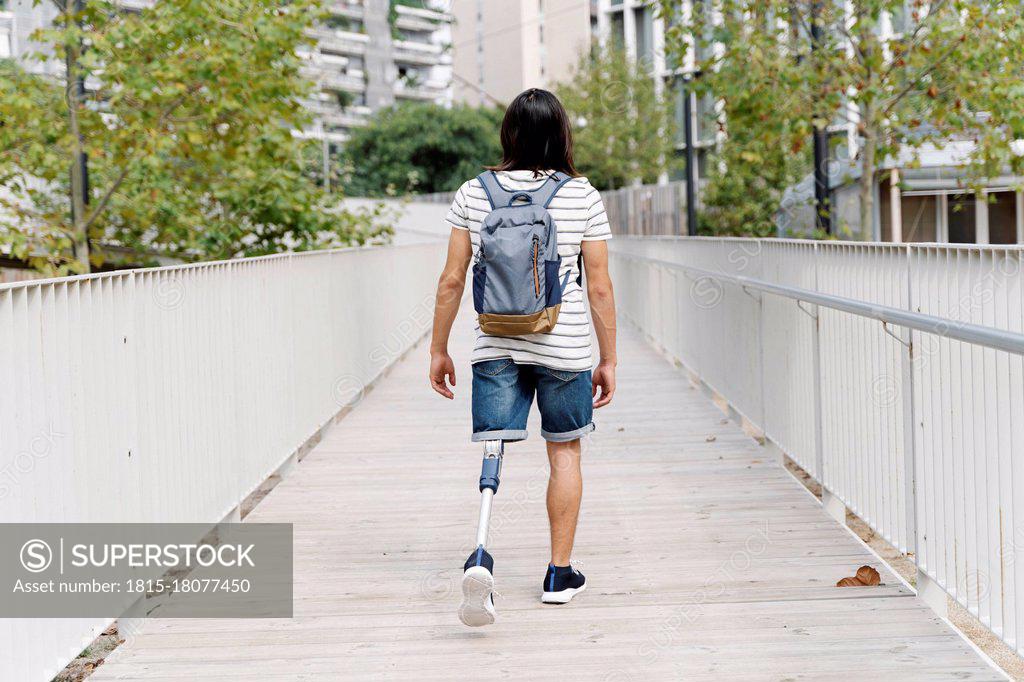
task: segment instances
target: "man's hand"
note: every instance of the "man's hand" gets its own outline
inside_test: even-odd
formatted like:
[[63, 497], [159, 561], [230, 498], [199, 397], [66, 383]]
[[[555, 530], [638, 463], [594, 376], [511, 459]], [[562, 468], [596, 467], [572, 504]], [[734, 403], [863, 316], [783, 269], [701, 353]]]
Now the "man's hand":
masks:
[[454, 399], [453, 393], [448, 387], [445, 380], [446, 376], [452, 388], [456, 385], [455, 367], [452, 359], [447, 352], [432, 352], [429, 373], [429, 378], [432, 388], [438, 393], [444, 397], [450, 399]]
[[[592, 394], [595, 399], [593, 406], [595, 409], [608, 405], [612, 400], [616, 389], [615, 370], [616, 372], [615, 364], [611, 362], [601, 361], [592, 373]], [[598, 397], [599, 393], [600, 388], [600, 397]]]

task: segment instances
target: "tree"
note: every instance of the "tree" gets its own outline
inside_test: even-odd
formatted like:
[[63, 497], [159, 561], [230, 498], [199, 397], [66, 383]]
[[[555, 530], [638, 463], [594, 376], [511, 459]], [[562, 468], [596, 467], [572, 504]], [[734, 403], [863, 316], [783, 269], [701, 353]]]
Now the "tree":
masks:
[[483, 166], [496, 163], [501, 157], [499, 133], [503, 113], [498, 109], [461, 106], [447, 108], [432, 104], [406, 103], [380, 110], [367, 126], [352, 131], [342, 153], [343, 172], [348, 193], [354, 196], [383, 196], [415, 192], [422, 193], [456, 190], [466, 179], [480, 173]]
[[[683, 19], [675, 2], [663, 8], [669, 28], [666, 32], [667, 51], [676, 64], [684, 64], [686, 53], [697, 48], [708, 58], [693, 61], [701, 70], [691, 86], [696, 96], [717, 101], [720, 107], [711, 123], [729, 131], [724, 140], [712, 149], [706, 164], [706, 184], [701, 193], [700, 231], [706, 233], [750, 236], [770, 236], [776, 232], [775, 218], [784, 190], [810, 171], [811, 100], [809, 86], [795, 57], [795, 34], [776, 26], [770, 3], [745, 2], [742, 15], [726, 13], [725, 19], [712, 25], [703, 14]], [[738, 2], [723, 9], [739, 11]], [[711, 43], [718, 45], [718, 54], [711, 54]], [[694, 42], [692, 35], [704, 36]]]
[[603, 188], [621, 187], [636, 181], [653, 182], [668, 169], [674, 153], [673, 128], [668, 99], [657, 90], [649, 67], [644, 63], [630, 59], [619, 46], [611, 45], [600, 47], [596, 46], [582, 55], [568, 82], [556, 85], [555, 90], [573, 120], [577, 166], [596, 187]]
[[[937, 0], [930, 2], [895, 0], [854, 0], [845, 4], [820, 0], [721, 0], [714, 13], [698, 11], [674, 25], [667, 40], [673, 53], [682, 54], [693, 47], [690, 36], [697, 36], [696, 46], [724, 45], [698, 64], [707, 88], [724, 101], [728, 115], [732, 102], [755, 99], [767, 104], [772, 113], [736, 124], [726, 115], [731, 138], [745, 150], [767, 143], [787, 147], [792, 134], [833, 123], [853, 123], [858, 133], [859, 188], [862, 237], [871, 238], [875, 173], [881, 160], [916, 150], [926, 143], [942, 145], [953, 139], [978, 140], [964, 168], [975, 179], [1024, 166], [1024, 159], [1012, 152], [1012, 139], [1022, 136], [1018, 49], [1022, 18], [1014, 3], [1001, 0]], [[907, 25], [890, 39], [882, 40], [879, 28], [884, 20]], [[810, 36], [814, 21], [823, 28], [820, 49], [812, 50]], [[771, 68], [762, 71], [760, 59], [767, 55]], [[665, 1], [662, 8], [669, 12], [673, 3]], [[748, 30], [751, 20], [759, 30]]]
[[[301, 75], [296, 49], [307, 41], [306, 29], [319, 15], [317, 0], [164, 0], [138, 13], [121, 12], [113, 0], [88, 0], [81, 12], [65, 0], [56, 0], [60, 13], [54, 26], [37, 32], [35, 38], [68, 65], [61, 81], [27, 73], [8, 63], [0, 72], [0, 178], [7, 192], [0, 194], [0, 244], [44, 270], [59, 273], [87, 271], [112, 257], [104, 247], [112, 244], [141, 253], [160, 253], [189, 261], [343, 245], [371, 239], [382, 231], [370, 215], [359, 216], [338, 210], [337, 200], [324, 193], [304, 173], [300, 141], [290, 133], [308, 123], [301, 101], [311, 87]], [[89, 160], [88, 206], [79, 201], [81, 176], [70, 172], [81, 150]], [[74, 86], [79, 76], [91, 86], [83, 97]], [[78, 202], [70, 212], [65, 205], [69, 195]], [[87, 260], [83, 244], [92, 246]]]

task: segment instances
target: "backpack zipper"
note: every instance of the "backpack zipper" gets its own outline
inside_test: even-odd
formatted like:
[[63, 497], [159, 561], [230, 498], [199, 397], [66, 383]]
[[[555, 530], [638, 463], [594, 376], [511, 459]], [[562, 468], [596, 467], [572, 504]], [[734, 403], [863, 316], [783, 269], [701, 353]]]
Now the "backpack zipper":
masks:
[[535, 288], [535, 294], [538, 298], [540, 296], [539, 285], [539, 273], [538, 269], [539, 251], [539, 238], [534, 235], [533, 240], [534, 251], [533, 256], [533, 272]]

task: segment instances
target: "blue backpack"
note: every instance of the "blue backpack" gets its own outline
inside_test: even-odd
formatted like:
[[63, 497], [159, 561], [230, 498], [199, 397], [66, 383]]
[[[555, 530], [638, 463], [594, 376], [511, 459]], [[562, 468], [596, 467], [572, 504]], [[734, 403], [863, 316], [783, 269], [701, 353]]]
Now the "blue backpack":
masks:
[[557, 322], [563, 291], [569, 277], [568, 272], [564, 281], [558, 282], [561, 260], [557, 248], [557, 228], [547, 208], [557, 191], [572, 178], [558, 171], [549, 176], [542, 186], [534, 190], [510, 190], [503, 187], [492, 170], [478, 176], [490, 203], [491, 211], [483, 220], [480, 231], [480, 242], [473, 269], [473, 298], [481, 329], [485, 334], [497, 336], [514, 336], [551, 331]]

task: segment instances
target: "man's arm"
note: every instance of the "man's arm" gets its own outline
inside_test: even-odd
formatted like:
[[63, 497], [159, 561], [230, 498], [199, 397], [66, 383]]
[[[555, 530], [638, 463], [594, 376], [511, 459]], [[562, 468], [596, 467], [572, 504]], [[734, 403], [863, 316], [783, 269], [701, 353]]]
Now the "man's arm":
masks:
[[586, 276], [588, 298], [600, 351], [600, 361], [593, 373], [592, 384], [592, 392], [595, 399], [594, 407], [599, 408], [611, 403], [615, 390], [615, 372], [617, 363], [616, 348], [616, 316], [613, 287], [608, 270], [608, 253], [607, 242], [603, 240], [582, 241], [582, 253]]
[[456, 385], [455, 368], [447, 348], [451, 329], [458, 312], [465, 285], [467, 271], [472, 255], [472, 248], [469, 232], [465, 230], [452, 228], [448, 246], [447, 259], [437, 287], [430, 352], [430, 362], [429, 377], [432, 388], [441, 395], [452, 400], [454, 396], [446, 383], [446, 376], [452, 388]]

